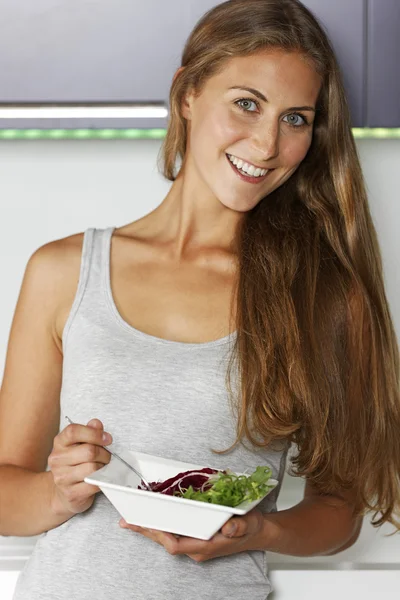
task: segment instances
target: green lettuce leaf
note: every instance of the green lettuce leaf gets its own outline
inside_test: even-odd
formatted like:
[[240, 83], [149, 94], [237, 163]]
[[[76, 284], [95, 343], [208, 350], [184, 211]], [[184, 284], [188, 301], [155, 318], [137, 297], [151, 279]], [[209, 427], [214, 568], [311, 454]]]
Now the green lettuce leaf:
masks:
[[272, 471], [270, 467], [266, 466], [258, 466], [251, 476], [237, 475], [228, 469], [226, 474], [220, 472], [216, 475], [211, 475], [208, 483], [212, 485], [203, 491], [195, 490], [190, 486], [181, 492], [176, 491], [174, 495], [188, 499], [234, 507], [246, 501], [251, 502], [263, 497], [274, 485], [268, 485], [268, 481], [272, 475]]

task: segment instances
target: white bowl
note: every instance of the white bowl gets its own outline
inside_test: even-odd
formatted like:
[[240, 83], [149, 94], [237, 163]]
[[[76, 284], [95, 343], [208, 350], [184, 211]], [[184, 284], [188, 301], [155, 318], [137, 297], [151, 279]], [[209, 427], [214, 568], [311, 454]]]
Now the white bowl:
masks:
[[[233, 515], [245, 515], [267, 496], [278, 483], [276, 479], [269, 479], [270, 490], [261, 498], [252, 502], [244, 502], [234, 508], [137, 489], [141, 481], [137, 475], [115, 457], [111, 457], [111, 462], [83, 479], [85, 482], [99, 487], [127, 523], [208, 541]], [[183, 462], [159, 457], [129, 450], [118, 452], [122, 458], [141, 472], [144, 478], [150, 482], [167, 479], [187, 470], [204, 468], [204, 465]]]

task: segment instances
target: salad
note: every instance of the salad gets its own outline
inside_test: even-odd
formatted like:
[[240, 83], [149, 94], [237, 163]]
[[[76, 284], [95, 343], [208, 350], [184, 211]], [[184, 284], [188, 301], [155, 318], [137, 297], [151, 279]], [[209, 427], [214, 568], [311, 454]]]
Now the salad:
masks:
[[[179, 473], [173, 477], [161, 482], [149, 482], [151, 491], [168, 495], [226, 506], [235, 507], [245, 501], [251, 502], [261, 498], [275, 486], [267, 484], [272, 475], [272, 469], [267, 466], [258, 466], [250, 476], [242, 475], [237, 475], [229, 469], [223, 470], [218, 470], [206, 467], [200, 470], [191, 470]], [[146, 490], [142, 480], [138, 489]]]

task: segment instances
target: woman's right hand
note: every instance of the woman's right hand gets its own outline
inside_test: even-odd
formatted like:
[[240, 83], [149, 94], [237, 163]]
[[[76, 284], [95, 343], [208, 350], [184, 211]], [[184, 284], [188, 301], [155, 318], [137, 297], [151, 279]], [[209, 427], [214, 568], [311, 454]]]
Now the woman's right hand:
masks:
[[70, 424], [54, 438], [53, 448], [48, 460], [48, 464], [53, 475], [54, 485], [50, 508], [57, 514], [67, 512], [73, 515], [84, 512], [93, 504], [95, 495], [101, 488], [84, 482], [84, 478], [110, 462], [111, 454], [101, 447], [112, 443], [112, 437], [107, 441], [103, 441], [103, 423], [97, 419], [91, 419], [86, 426], [78, 424]]

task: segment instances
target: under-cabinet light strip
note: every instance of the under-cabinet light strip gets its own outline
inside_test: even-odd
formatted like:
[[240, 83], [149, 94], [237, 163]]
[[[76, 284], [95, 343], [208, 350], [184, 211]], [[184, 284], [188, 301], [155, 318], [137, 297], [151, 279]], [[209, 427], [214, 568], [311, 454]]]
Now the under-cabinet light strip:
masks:
[[[166, 133], [166, 129], [47, 129], [0, 129], [0, 140], [4, 140], [23, 139], [27, 140], [34, 139], [163, 139]], [[352, 131], [355, 138], [376, 138], [383, 139], [396, 138], [400, 139], [400, 128], [353, 128]]]
[[168, 116], [168, 108], [161, 106], [150, 106], [146, 105], [128, 106], [77, 106], [23, 106], [17, 107], [14, 105], [5, 106], [0, 104], [0, 119], [57, 119], [108, 118], [118, 119], [137, 118], [164, 118]]
[[46, 129], [0, 129], [0, 140], [23, 139], [116, 139], [161, 139], [165, 137], [166, 129]]

